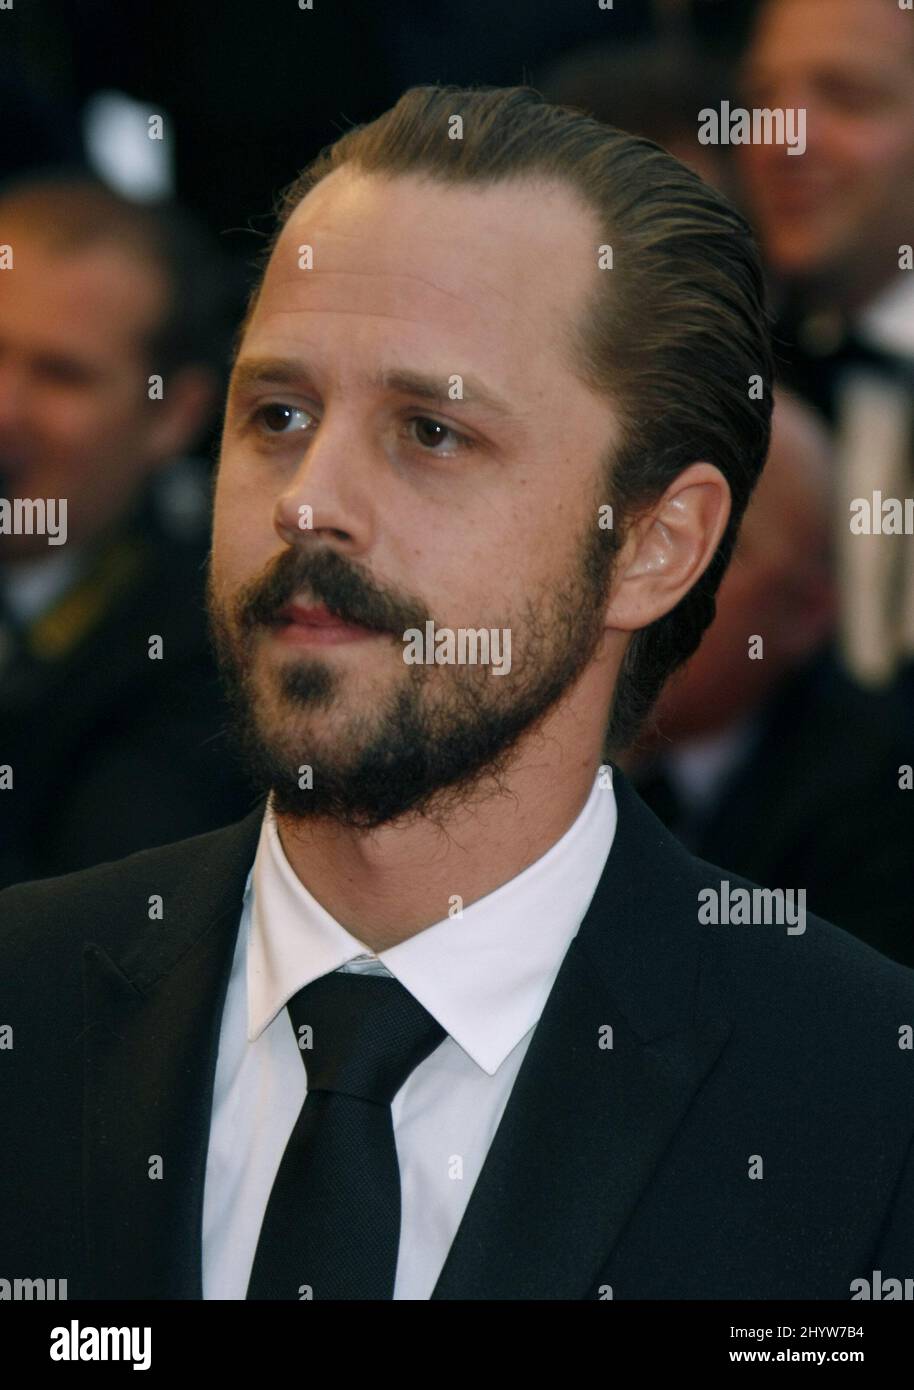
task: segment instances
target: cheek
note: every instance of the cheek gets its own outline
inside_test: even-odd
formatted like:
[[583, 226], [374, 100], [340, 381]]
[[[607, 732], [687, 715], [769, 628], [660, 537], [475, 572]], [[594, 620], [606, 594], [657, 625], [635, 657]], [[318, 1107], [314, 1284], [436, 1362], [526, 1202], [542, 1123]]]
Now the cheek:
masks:
[[750, 187], [760, 193], [764, 192], [764, 186], [756, 183], [760, 175], [779, 153], [769, 146], [752, 144], [737, 146], [736, 157], [736, 166], [743, 178], [750, 181]]
[[505, 564], [505, 535], [498, 539], [489, 535], [482, 513], [476, 521], [462, 514], [448, 514], [445, 508], [432, 511], [400, 505], [388, 497], [382, 506], [375, 543], [370, 551], [358, 557], [368, 571], [398, 590], [414, 595], [443, 627], [462, 625], [497, 602], [512, 571]]
[[903, 128], [881, 126], [877, 134], [867, 146], [864, 157], [876, 178], [883, 184], [891, 181], [890, 195], [900, 203], [910, 199], [911, 181], [914, 177], [914, 134], [909, 120]]
[[[92, 459], [101, 462], [114, 457], [140, 462], [139, 456], [150, 419], [146, 412], [150, 407], [145, 399], [134, 391], [109, 390], [101, 393], [64, 392], [49, 401], [42, 413], [45, 426], [65, 449], [87, 455], [87, 462], [91, 468]], [[119, 471], [128, 471], [128, 466], [125, 461]]]
[[872, 123], [848, 125], [838, 131], [831, 146], [833, 162], [843, 171], [848, 173], [861, 185], [873, 186], [884, 183], [887, 177], [896, 176], [907, 155], [907, 167], [911, 164], [910, 150], [906, 150], [906, 142], [899, 139], [897, 127], [881, 121]]
[[770, 144], [752, 144], [737, 147], [738, 166], [746, 196], [763, 215], [771, 199], [771, 179], [780, 176], [784, 170], [797, 163], [802, 164], [802, 159], [786, 158], [783, 148]]
[[116, 430], [118, 421], [113, 422], [107, 400], [66, 391], [65, 393], [43, 393], [34, 400], [31, 415], [31, 424], [36, 434], [59, 447], [61, 451], [71, 457], [87, 453], [95, 454], [102, 452], [107, 441]]
[[505, 534], [500, 542], [483, 551], [475, 550], [468, 553], [465, 561], [453, 566], [445, 574], [440, 568], [430, 578], [445, 605], [464, 614], [467, 625], [502, 626], [521, 613], [525, 600], [536, 599], [543, 587], [544, 581], [538, 572], [531, 568], [528, 555], [512, 548], [509, 537]]
[[273, 526], [275, 498], [251, 473], [234, 465], [231, 457], [224, 454], [219, 471], [213, 506], [213, 570], [218, 580], [235, 587], [263, 569], [271, 558], [287, 548]]

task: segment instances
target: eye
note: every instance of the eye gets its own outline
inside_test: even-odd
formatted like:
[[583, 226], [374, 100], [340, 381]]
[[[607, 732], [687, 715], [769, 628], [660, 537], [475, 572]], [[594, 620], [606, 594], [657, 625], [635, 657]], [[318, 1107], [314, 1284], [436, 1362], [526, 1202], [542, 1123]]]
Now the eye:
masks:
[[67, 387], [88, 385], [93, 381], [94, 375], [91, 369], [78, 362], [55, 358], [47, 358], [40, 365], [40, 372], [46, 381], [54, 385], [61, 385]]
[[[277, 402], [264, 404], [253, 412], [252, 420], [268, 435], [280, 435], [290, 433], [294, 430], [306, 428], [312, 417], [308, 410]], [[296, 417], [303, 417], [306, 423], [295, 423]]]
[[822, 88], [823, 93], [835, 107], [851, 112], [860, 112], [877, 109], [880, 105], [884, 105], [886, 98], [884, 93], [874, 86], [838, 77], [823, 80]]
[[[471, 449], [473, 445], [472, 441], [451, 428], [432, 418], [423, 416], [414, 416], [408, 422], [410, 426], [415, 426], [414, 436], [423, 449], [437, 453], [442, 456], [449, 457], [463, 449]], [[448, 438], [456, 442], [457, 447], [452, 449], [444, 449], [436, 447]]]

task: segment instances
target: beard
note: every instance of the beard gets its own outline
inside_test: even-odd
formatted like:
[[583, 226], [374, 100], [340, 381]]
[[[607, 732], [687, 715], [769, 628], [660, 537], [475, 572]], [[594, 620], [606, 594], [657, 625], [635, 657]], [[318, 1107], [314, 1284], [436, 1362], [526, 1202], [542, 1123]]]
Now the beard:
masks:
[[[288, 548], [267, 570], [224, 601], [216, 590], [211, 556], [207, 584], [210, 631], [229, 701], [231, 736], [248, 773], [260, 790], [271, 792], [274, 812], [295, 822], [326, 818], [344, 827], [363, 830], [419, 818], [443, 824], [448, 816], [479, 798], [504, 791], [503, 778], [520, 736], [534, 732], [590, 662], [602, 638], [604, 606], [612, 576], [613, 534], [592, 526], [579, 541], [567, 573], [524, 604], [520, 620], [505, 624], [513, 636], [514, 659], [509, 673], [495, 678], [486, 665], [403, 665], [403, 679], [369, 709], [352, 711], [332, 735], [319, 730], [321, 712], [345, 710], [347, 676], [318, 656], [296, 658], [275, 675], [282, 715], [271, 723], [255, 670], [254, 643], [258, 633], [277, 623], [280, 610], [294, 598], [325, 606], [336, 618], [390, 635], [400, 644], [408, 627], [424, 631], [430, 616], [418, 600], [380, 589], [361, 568], [334, 551], [318, 547]], [[311, 769], [307, 786], [299, 781], [304, 768]]]

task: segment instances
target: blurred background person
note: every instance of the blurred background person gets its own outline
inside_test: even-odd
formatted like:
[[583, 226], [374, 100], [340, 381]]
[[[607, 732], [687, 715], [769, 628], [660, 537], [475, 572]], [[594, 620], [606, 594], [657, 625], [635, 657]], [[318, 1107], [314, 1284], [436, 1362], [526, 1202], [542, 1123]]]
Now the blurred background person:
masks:
[[663, 147], [710, 183], [731, 196], [733, 190], [729, 167], [729, 146], [700, 144], [698, 113], [704, 106], [717, 107], [730, 90], [732, 82], [726, 62], [703, 53], [686, 33], [665, 39], [643, 38], [620, 44], [599, 43], [581, 48], [557, 60], [545, 72], [538, 86], [550, 101], [582, 109], [600, 121], [651, 140]]
[[[640, 793], [698, 854], [768, 886], [806, 886], [809, 907], [906, 963], [914, 965], [914, 794], [899, 787], [899, 768], [912, 760], [911, 713], [898, 692], [879, 690], [895, 673], [894, 649], [884, 635], [893, 600], [880, 575], [910, 538], [853, 536], [849, 529], [850, 503], [867, 484], [843, 464], [848, 454], [846, 420], [835, 447], [820, 416], [785, 393], [776, 412], [772, 450], [719, 600], [718, 617], [690, 665], [673, 680], [659, 703], [652, 740], [644, 741], [637, 777]], [[847, 96], [849, 130], [819, 129], [810, 110], [807, 137], [812, 156], [786, 157], [783, 146], [703, 146], [697, 139], [700, 109], [736, 101], [737, 50], [725, 45], [713, 56], [679, 25], [660, 38], [589, 45], [562, 57], [547, 69], [540, 85], [547, 96], [659, 143], [733, 197], [742, 193], [731, 151], [741, 154], [750, 186], [751, 206], [786, 315], [803, 299], [804, 281], [788, 274], [789, 257], [802, 245], [820, 250], [824, 265], [833, 252], [826, 230], [834, 221], [859, 234], [849, 245], [848, 290], [857, 274], [876, 266], [899, 314], [897, 344], [903, 347], [914, 277], [899, 271], [897, 253], [914, 199], [908, 127], [903, 119], [889, 135], [883, 124], [914, 108], [914, 40], [881, 72], [879, 52], [899, 38], [895, 19], [886, 15], [875, 42], [864, 42], [857, 77], [874, 68], [869, 114]], [[829, 37], [820, 7], [803, 0], [769, 0], [757, 25], [746, 29], [745, 86], [761, 105], [787, 105], [747, 76], [770, 63], [760, 46], [766, 22], [789, 14], [809, 38], [806, 49], [786, 28], [778, 30], [771, 64], [815, 70], [820, 55], [822, 102], [841, 100], [837, 74], [830, 81], [824, 58], [854, 64], [860, 16]], [[809, 358], [822, 380], [812, 379], [787, 317], [778, 337], [782, 370], [833, 420], [838, 413], [827, 390], [847, 372], [847, 349]], [[825, 135], [840, 136], [860, 159], [858, 200], [845, 209], [840, 184], [832, 207], [816, 163]], [[877, 372], [877, 410], [887, 389], [896, 434], [912, 400], [897, 366], [869, 349], [866, 382]], [[788, 190], [808, 177], [810, 201], [823, 200], [819, 230], [803, 205], [792, 220], [787, 193], [783, 223], [772, 165]], [[906, 446], [892, 452], [884, 423], [876, 433], [870, 428], [860, 455], [885, 483], [886, 461], [904, 459]], [[836, 346], [833, 286], [812, 273], [810, 302], [813, 325], [824, 303]], [[867, 641], [878, 635], [879, 674], [856, 658], [861, 624]], [[749, 660], [748, 639], [754, 632], [764, 637], [764, 659]], [[889, 216], [888, 206], [899, 178], [906, 179], [906, 196]], [[845, 284], [839, 258], [834, 293]], [[864, 548], [877, 546], [875, 571]], [[876, 903], [887, 914], [874, 929]]]
[[789, 157], [784, 146], [755, 144], [737, 147], [748, 209], [782, 299], [778, 352], [786, 379], [827, 413], [837, 426], [835, 534], [841, 603], [840, 638], [844, 659], [859, 679], [875, 686], [904, 678], [914, 713], [914, 540], [910, 535], [852, 534], [848, 508], [855, 497], [872, 501], [874, 491], [899, 499], [914, 496], [914, 270], [909, 259], [914, 233], [914, 14], [893, 0], [762, 0], [741, 68], [741, 100], [747, 107], [806, 109], [806, 151], [801, 157]]
[[203, 573], [208, 543], [209, 470], [185, 456], [207, 429], [217, 408], [235, 305], [220, 268], [219, 247], [177, 208], [134, 205], [91, 178], [78, 174], [30, 178], [0, 189], [0, 242], [12, 248], [13, 267], [0, 273], [0, 498], [66, 500], [66, 543], [51, 546], [45, 533], [0, 535], [0, 763], [12, 769], [13, 787], [0, 797], [0, 884], [65, 872], [223, 824], [245, 813], [251, 797], [222, 742], [223, 708], [209, 650], [203, 603]]
[[914, 964], [914, 793], [900, 786], [900, 769], [913, 760], [898, 694], [861, 689], [835, 660], [831, 645], [838, 609], [830, 530], [832, 467], [827, 433], [810, 408], [784, 393], [776, 401], [770, 455], [742, 525], [732, 563], [719, 592], [716, 617], [695, 655], [670, 681], [658, 703], [650, 732], [629, 764], [641, 796], [696, 854], [767, 887], [805, 888], [807, 907], [906, 964]]

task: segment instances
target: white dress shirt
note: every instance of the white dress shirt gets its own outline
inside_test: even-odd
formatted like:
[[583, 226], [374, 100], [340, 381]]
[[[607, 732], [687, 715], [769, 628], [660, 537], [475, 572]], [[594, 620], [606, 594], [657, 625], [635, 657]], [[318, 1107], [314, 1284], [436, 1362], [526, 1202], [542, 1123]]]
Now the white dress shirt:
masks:
[[377, 955], [342, 927], [315, 899], [293, 871], [283, 851], [269, 802], [247, 886], [221, 1027], [205, 1179], [203, 1223], [203, 1298], [244, 1300], [267, 1201], [289, 1137], [306, 1096], [306, 1070], [285, 1005], [307, 983], [335, 969], [367, 970], [394, 975], [448, 1033], [440, 1046], [413, 1071], [392, 1101], [392, 1116], [401, 1177], [402, 1216], [394, 1299], [430, 1298], [493, 1139], [534, 1030], [565, 955], [595, 892], [614, 838], [617, 813], [613, 790], [597, 776], [585, 805], [567, 832], [538, 860], [490, 894]]

